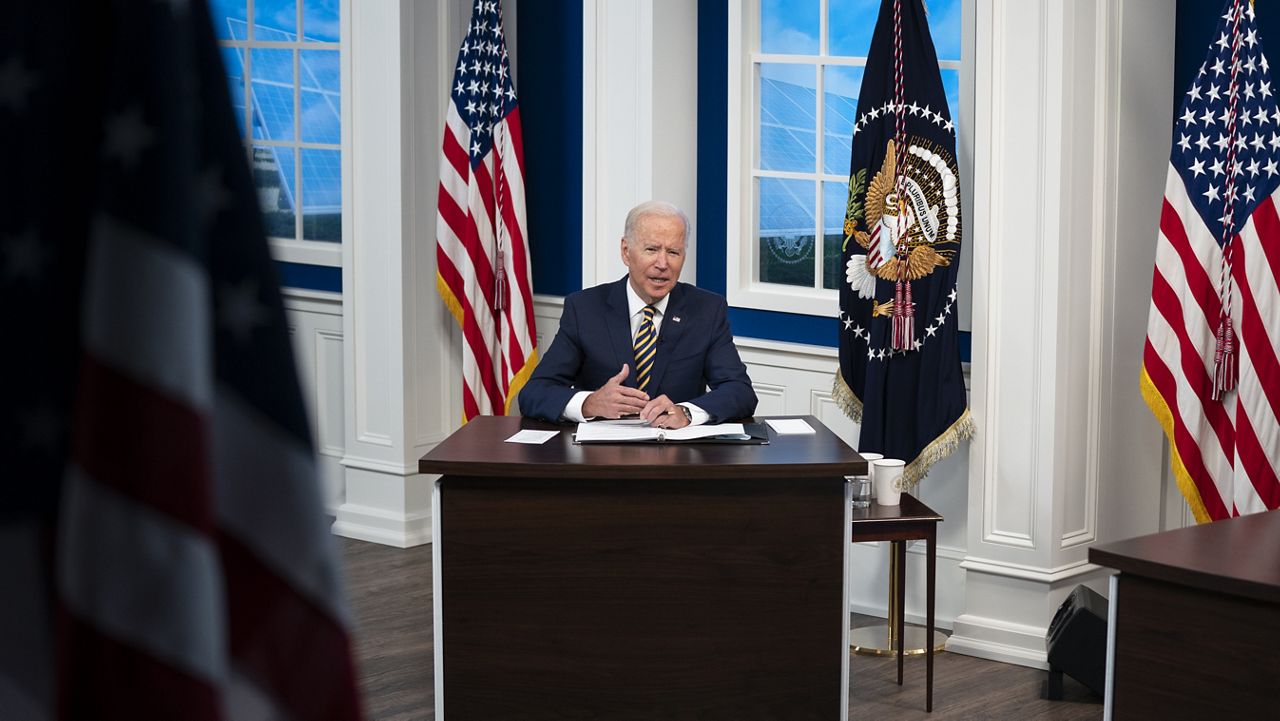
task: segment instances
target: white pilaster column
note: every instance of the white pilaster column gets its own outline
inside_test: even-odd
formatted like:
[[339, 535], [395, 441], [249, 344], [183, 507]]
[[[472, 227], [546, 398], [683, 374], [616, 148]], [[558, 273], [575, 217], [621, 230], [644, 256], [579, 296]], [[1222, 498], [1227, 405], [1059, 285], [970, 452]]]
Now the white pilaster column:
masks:
[[[583, 287], [619, 278], [626, 272], [617, 250], [627, 212], [639, 202], [656, 198], [670, 201], [684, 209], [696, 229], [697, 4], [686, 0], [585, 0], [583, 16]], [[696, 254], [688, 255], [681, 277], [690, 283], [696, 278]]]
[[458, 335], [435, 290], [435, 237], [438, 158], [450, 72], [470, 9], [465, 0], [351, 2], [344, 80], [346, 171], [343, 261], [346, 429], [344, 468], [345, 493], [333, 530], [340, 535], [404, 547], [431, 541], [430, 480], [417, 473], [417, 459], [460, 424]]
[[1086, 562], [1090, 544], [1159, 531], [1161, 504], [1161, 437], [1139, 396], [1137, 383], [1149, 301], [1151, 272], [1172, 117], [1173, 5], [1155, 0], [1084, 0], [1068, 3], [1049, 0], [977, 0], [976, 38], [974, 223], [971, 236], [975, 262], [972, 408], [983, 431], [971, 446], [964, 613], [956, 618], [950, 650], [1032, 666], [1045, 665], [1045, 631], [1057, 607], [1075, 585], [1086, 581], [1105, 593], [1104, 571]]

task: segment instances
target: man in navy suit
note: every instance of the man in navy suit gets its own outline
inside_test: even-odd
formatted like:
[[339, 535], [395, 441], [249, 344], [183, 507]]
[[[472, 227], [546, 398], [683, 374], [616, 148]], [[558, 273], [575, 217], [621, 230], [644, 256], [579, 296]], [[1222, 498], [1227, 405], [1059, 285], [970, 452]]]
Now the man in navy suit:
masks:
[[687, 217], [677, 206], [661, 201], [645, 202], [630, 211], [621, 243], [621, 255], [629, 276], [567, 296], [558, 333], [518, 398], [522, 415], [556, 421], [579, 421], [635, 414], [655, 427], [678, 428], [686, 425], [725, 421], [753, 415], [758, 401], [737, 351], [727, 319], [727, 303], [721, 296], [678, 281], [685, 258], [689, 227]]

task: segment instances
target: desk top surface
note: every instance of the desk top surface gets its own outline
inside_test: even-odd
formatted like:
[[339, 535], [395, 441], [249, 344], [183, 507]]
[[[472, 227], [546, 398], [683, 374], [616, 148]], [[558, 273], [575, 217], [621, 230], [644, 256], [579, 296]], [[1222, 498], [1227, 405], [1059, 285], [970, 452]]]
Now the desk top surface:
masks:
[[[779, 435], [770, 428], [768, 445], [713, 444], [690, 442], [595, 444], [579, 445], [572, 442], [573, 425], [543, 423], [518, 417], [483, 416], [473, 419], [419, 460], [419, 472], [461, 476], [484, 476], [542, 478], [736, 478], [779, 474], [782, 470], [790, 478], [843, 476], [866, 472], [866, 460], [813, 416], [773, 416], [777, 418], [803, 418], [816, 430], [813, 434]], [[505, 439], [525, 428], [562, 430], [558, 436], [541, 445], [506, 443]]]
[[1139, 537], [1093, 547], [1089, 550], [1089, 560], [1093, 563], [1151, 579], [1280, 604], [1280, 511], [1271, 511]]

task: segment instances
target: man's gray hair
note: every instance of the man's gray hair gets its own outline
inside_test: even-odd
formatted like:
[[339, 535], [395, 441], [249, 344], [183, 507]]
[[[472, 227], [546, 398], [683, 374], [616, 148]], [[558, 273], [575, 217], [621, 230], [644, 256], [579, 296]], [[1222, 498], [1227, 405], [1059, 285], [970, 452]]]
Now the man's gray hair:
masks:
[[684, 230], [684, 244], [688, 245], [690, 233], [690, 223], [686, 214], [677, 206], [669, 202], [660, 200], [650, 200], [635, 206], [628, 214], [625, 222], [624, 237], [629, 247], [634, 238], [639, 223], [642, 218], [653, 216], [659, 217], [678, 218], [682, 223]]

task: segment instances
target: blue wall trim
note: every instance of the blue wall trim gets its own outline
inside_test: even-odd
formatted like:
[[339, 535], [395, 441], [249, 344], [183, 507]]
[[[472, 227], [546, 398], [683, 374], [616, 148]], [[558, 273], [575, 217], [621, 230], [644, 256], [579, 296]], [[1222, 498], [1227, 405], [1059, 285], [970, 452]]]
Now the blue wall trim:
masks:
[[342, 269], [337, 267], [321, 266], [277, 261], [275, 264], [282, 286], [292, 288], [342, 293]]
[[524, 141], [526, 210], [534, 293], [564, 296], [582, 288], [582, 148], [583, 10], [579, 0], [541, 0], [536, 4], [524, 4], [517, 18], [517, 61], [516, 78]]
[[[728, 0], [700, 0], [698, 6], [698, 41], [697, 166], [697, 286], [722, 294], [726, 294], [726, 252], [728, 240], [726, 233], [727, 193], [727, 134], [726, 115], [728, 82], [727, 53]], [[735, 334], [782, 340], [771, 334], [772, 323], [761, 323], [750, 333], [738, 325], [738, 315], [735, 311], [731, 316]], [[767, 315], [789, 318], [786, 314], [773, 313]]]

